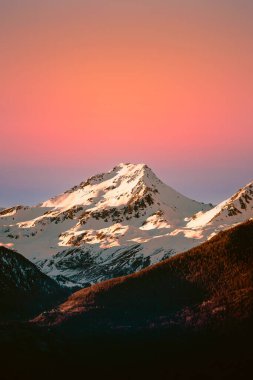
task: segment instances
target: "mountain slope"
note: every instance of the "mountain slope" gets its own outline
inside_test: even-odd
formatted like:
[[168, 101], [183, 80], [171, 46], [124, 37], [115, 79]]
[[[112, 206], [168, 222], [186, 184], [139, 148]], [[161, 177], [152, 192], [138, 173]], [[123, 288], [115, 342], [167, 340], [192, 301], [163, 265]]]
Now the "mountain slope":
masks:
[[0, 247], [0, 318], [15, 316], [23, 316], [32, 315], [53, 305], [58, 301], [63, 299], [63, 295], [67, 293], [61, 289], [57, 283], [39, 271], [37, 267], [21, 255], [4, 247]]
[[38, 324], [60, 326], [73, 332], [77, 329], [79, 334], [83, 332], [113, 329], [133, 330], [137, 328], [168, 328], [176, 325], [198, 327], [210, 324], [228, 323], [233, 320], [249, 318], [253, 316], [253, 220], [226, 231], [220, 233], [209, 241], [199, 246], [138, 273], [104, 282], [79, 291], [70, 296], [68, 300], [57, 308], [36, 318], [34, 322]]

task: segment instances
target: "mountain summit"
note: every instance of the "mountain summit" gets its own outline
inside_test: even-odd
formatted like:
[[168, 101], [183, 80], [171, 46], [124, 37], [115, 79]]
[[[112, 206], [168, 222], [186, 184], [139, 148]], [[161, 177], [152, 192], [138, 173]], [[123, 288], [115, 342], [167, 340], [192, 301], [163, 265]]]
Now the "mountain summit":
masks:
[[[118, 165], [107, 173], [99, 174], [87, 179], [69, 190], [34, 207], [17, 206], [0, 212], [0, 242], [5, 245], [12, 246], [25, 256], [33, 260], [41, 270], [62, 284], [72, 286], [86, 286], [106, 279], [131, 273], [158, 262], [178, 252], [182, 252], [205, 241], [212, 234], [219, 230], [219, 224], [211, 227], [195, 223], [200, 219], [214, 211], [212, 204], [207, 205], [187, 198], [162, 182], [157, 177], [148, 166], [141, 164], [132, 164], [128, 163]], [[244, 221], [248, 215], [240, 212], [238, 222]], [[236, 223], [232, 219], [230, 224]]]
[[[148, 166], [141, 164], [124, 164], [122, 163], [112, 169], [110, 172], [96, 175], [92, 177], [62, 194], [42, 203], [41, 207], [53, 207], [68, 210], [73, 207], [83, 205], [90, 210], [102, 210], [111, 208], [121, 208], [124, 206], [135, 206], [136, 211], [138, 207], [138, 201], [146, 202], [150, 206], [156, 203], [161, 205], [166, 208], [167, 215], [173, 224], [180, 223], [182, 218], [193, 213], [198, 209], [206, 210], [208, 208], [198, 202], [188, 199], [160, 181]], [[134, 217], [129, 213], [129, 217]]]

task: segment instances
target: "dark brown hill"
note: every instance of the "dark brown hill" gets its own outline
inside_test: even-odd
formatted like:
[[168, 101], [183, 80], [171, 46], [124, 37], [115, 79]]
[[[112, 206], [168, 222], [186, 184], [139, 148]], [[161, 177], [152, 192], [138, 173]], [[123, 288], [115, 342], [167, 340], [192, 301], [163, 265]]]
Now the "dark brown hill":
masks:
[[63, 326], [73, 331], [84, 332], [105, 330], [128, 330], [158, 328], [165, 328], [176, 325], [187, 327], [216, 326], [225, 323], [246, 319], [252, 316], [253, 307], [253, 221], [249, 221], [221, 233], [202, 245], [135, 274], [107, 281], [79, 291], [70, 296], [66, 302], [50, 312], [44, 313], [35, 319], [36, 324]]

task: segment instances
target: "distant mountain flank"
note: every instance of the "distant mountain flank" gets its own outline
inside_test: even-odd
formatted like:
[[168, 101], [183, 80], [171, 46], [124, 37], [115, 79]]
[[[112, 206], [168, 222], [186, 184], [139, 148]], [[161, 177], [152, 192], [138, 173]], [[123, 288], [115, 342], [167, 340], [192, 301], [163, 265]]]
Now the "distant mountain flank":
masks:
[[67, 293], [53, 280], [41, 272], [35, 265], [18, 253], [4, 247], [0, 247], [0, 319], [5, 318], [30, 317], [36, 313], [51, 307], [64, 298], [63, 296]]
[[253, 217], [252, 190], [252, 182], [226, 201], [216, 207], [189, 199], [160, 181], [150, 168], [143, 164], [133, 164], [129, 163], [116, 166], [109, 172], [96, 175], [84, 181], [63, 193], [36, 206], [17, 206], [0, 211], [0, 244], [9, 244], [35, 263], [42, 271], [62, 284], [71, 287], [76, 286], [83, 287], [112, 278], [132, 273], [159, 262], [177, 253], [198, 245], [222, 230]]

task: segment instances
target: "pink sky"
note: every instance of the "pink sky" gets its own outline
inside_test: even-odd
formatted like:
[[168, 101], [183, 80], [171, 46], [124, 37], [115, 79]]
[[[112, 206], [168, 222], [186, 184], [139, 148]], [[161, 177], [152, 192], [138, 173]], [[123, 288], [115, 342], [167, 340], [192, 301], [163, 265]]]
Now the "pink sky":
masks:
[[120, 162], [146, 162], [166, 182], [189, 196], [208, 201], [218, 202], [252, 179], [253, 101], [253, 1], [157, 1], [153, 0], [121, 1], [104, 0], [72, 1], [25, 1], [0, 2], [0, 125], [1, 131], [0, 206], [15, 203], [29, 203], [42, 200], [79, 182], [89, 175], [109, 169]]

